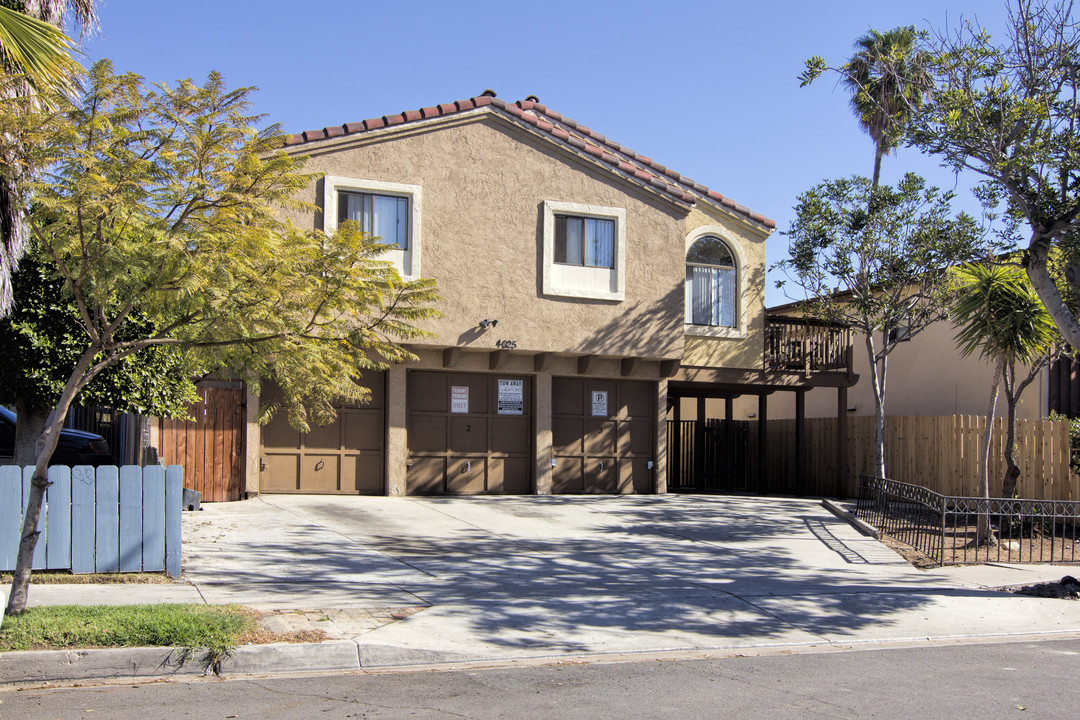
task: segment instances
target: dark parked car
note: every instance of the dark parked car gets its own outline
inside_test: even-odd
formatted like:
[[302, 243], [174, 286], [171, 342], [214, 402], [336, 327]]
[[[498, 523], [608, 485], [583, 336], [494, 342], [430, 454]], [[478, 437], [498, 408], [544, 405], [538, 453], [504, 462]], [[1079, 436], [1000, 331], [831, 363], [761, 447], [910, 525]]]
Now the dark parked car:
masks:
[[[74, 466], [81, 465], [99, 466], [115, 464], [106, 440], [98, 434], [65, 428], [61, 430], [59, 442], [49, 464]], [[14, 452], [16, 414], [0, 406], [0, 463], [11, 463]]]

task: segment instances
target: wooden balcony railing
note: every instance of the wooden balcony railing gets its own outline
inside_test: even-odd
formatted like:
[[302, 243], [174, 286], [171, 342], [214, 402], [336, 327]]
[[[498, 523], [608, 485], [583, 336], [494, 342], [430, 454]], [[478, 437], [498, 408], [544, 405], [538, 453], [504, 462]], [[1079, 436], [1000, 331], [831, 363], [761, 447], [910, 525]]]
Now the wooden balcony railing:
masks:
[[809, 318], [778, 316], [766, 316], [765, 328], [764, 367], [766, 371], [801, 372], [808, 374], [815, 372], [852, 372], [852, 329], [844, 325]]

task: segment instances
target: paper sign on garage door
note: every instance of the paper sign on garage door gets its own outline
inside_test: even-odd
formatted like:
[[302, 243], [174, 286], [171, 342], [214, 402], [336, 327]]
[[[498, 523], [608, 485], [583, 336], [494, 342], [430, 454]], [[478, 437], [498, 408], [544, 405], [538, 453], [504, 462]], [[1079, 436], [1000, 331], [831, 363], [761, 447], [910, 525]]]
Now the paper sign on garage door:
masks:
[[469, 390], [468, 386], [451, 386], [451, 413], [469, 413]]
[[608, 414], [608, 391], [591, 391], [592, 405], [592, 415], [606, 417]]
[[520, 379], [498, 379], [498, 414], [505, 415], [519, 415], [523, 414], [523, 391], [524, 381]]

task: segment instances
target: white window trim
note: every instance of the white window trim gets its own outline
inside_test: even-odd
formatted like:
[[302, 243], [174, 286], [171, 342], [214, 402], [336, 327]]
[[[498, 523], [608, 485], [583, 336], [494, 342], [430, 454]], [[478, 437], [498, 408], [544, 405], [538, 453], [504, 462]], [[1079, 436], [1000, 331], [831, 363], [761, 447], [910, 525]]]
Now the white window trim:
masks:
[[[738, 339], [745, 339], [747, 335], [746, 322], [747, 324], [745, 295], [746, 291], [746, 260], [739, 243], [734, 240], [729, 232], [720, 226], [707, 225], [695, 228], [686, 237], [683, 259], [684, 272], [687, 265], [686, 256], [693, 244], [704, 237], [711, 236], [721, 239], [731, 251], [735, 259], [736, 267], [736, 325], [732, 327], [708, 326], [696, 325], [684, 322], [684, 331], [685, 335], [708, 337]], [[684, 318], [687, 299], [684, 290]]]
[[407, 250], [391, 249], [379, 258], [392, 261], [404, 280], [414, 280], [421, 277], [421, 185], [408, 184], [328, 175], [323, 178], [323, 229], [328, 234], [336, 231], [338, 212], [338, 194], [342, 191], [404, 196], [409, 198], [410, 218]]
[[[552, 296], [621, 301], [625, 300], [626, 209], [565, 202], [543, 201], [543, 263], [542, 294]], [[571, 283], [556, 283], [554, 254], [555, 244], [555, 214], [612, 219], [615, 223], [615, 256], [613, 269], [585, 267], [584, 271], [607, 274], [609, 290], [598, 290], [594, 288], [574, 287]], [[578, 267], [561, 265], [560, 267]]]

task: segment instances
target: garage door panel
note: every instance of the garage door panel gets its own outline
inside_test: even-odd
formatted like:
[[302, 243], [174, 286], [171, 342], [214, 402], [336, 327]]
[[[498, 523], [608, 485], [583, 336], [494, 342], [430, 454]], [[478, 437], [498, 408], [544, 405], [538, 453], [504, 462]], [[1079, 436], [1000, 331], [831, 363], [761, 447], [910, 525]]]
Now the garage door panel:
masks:
[[342, 447], [346, 450], [355, 450], [380, 451], [383, 444], [383, 432], [384, 424], [381, 412], [365, 410], [342, 410], [342, 417], [343, 428]]
[[527, 494], [531, 492], [531, 484], [529, 462], [527, 458], [488, 458], [488, 492], [503, 494]]
[[519, 417], [511, 418], [503, 416], [498, 416], [491, 419], [490, 450], [497, 453], [518, 453], [529, 454], [531, 447], [530, 420], [526, 417]]
[[358, 455], [347, 455], [342, 458], [341, 483], [341, 490], [366, 495], [378, 495], [384, 492], [383, 458], [381, 452]]
[[586, 454], [613, 454], [617, 452], [617, 426], [612, 422], [599, 419], [587, 419], [585, 425], [584, 450]]
[[628, 493], [645, 494], [652, 493], [654, 489], [653, 477], [654, 471], [649, 467], [650, 461], [643, 458], [625, 458], [620, 462], [619, 485], [619, 491]]
[[341, 444], [341, 414], [339, 413], [338, 418], [332, 422], [326, 425], [318, 426], [312, 423], [310, 432], [305, 435], [304, 442], [306, 448], [312, 450], [334, 450], [339, 448]]
[[445, 490], [446, 457], [415, 457], [410, 459], [411, 465], [407, 471], [407, 493], [413, 495], [443, 494]]
[[617, 492], [618, 464], [615, 457], [587, 457], [584, 466], [585, 472], [584, 493], [612, 494]]
[[655, 439], [653, 432], [653, 425], [651, 420], [630, 420], [620, 423], [621, 427], [620, 449], [623, 453], [638, 454], [652, 456]]
[[340, 486], [340, 457], [336, 455], [305, 455], [301, 460], [301, 488], [306, 492], [336, 492]]
[[449, 392], [446, 374], [413, 372], [408, 374], [407, 393], [409, 406], [411, 411], [420, 412], [449, 412]]
[[460, 494], [467, 495], [484, 493], [486, 489], [486, 476], [485, 457], [452, 457], [448, 459], [447, 469], [446, 488], [447, 494]]
[[487, 450], [488, 438], [488, 422], [486, 418], [465, 416], [457, 417], [452, 416], [450, 420], [450, 442], [449, 451], [453, 453], [483, 453]]
[[552, 422], [553, 448], [555, 453], [582, 453], [584, 445], [584, 421], [580, 418], [567, 418], [555, 417]]
[[349, 405], [347, 407], [358, 409], [376, 410], [380, 411], [384, 408], [385, 388], [385, 373], [371, 371], [373, 372], [365, 372], [360, 379], [359, 384], [369, 390], [369, 401], [365, 403]]
[[412, 416], [408, 430], [408, 443], [410, 452], [424, 453], [429, 452], [447, 452], [447, 432], [448, 418], [444, 416]]
[[581, 494], [584, 490], [584, 483], [583, 458], [577, 457], [558, 457], [552, 472], [552, 492], [558, 494]]
[[556, 415], [581, 415], [585, 414], [584, 401], [584, 381], [576, 378], [554, 378], [552, 384], [553, 407]]
[[264, 446], [279, 449], [289, 448], [299, 450], [301, 441], [301, 434], [289, 424], [287, 413], [279, 410], [272, 418], [268, 424], [262, 428], [262, 442]]
[[649, 418], [652, 413], [652, 404], [654, 389], [650, 384], [639, 382], [623, 382], [620, 387], [620, 404], [623, 416]]
[[299, 464], [300, 460], [298, 454], [283, 454], [279, 455], [267, 454], [263, 456], [264, 465], [261, 476], [261, 485], [260, 489], [264, 492], [296, 492], [299, 488]]

